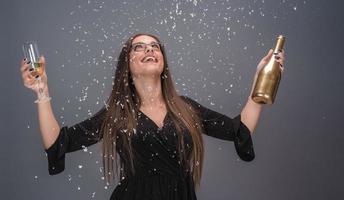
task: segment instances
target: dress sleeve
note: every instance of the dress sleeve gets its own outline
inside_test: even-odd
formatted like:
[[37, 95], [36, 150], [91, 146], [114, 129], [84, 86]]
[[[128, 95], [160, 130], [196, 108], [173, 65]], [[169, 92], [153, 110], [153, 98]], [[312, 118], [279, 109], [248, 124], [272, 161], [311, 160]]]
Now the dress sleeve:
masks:
[[76, 151], [96, 143], [100, 140], [99, 134], [102, 123], [105, 117], [106, 111], [105, 106], [97, 113], [91, 117], [81, 122], [70, 127], [66, 126], [62, 127], [57, 138], [53, 144], [47, 149], [44, 150], [47, 154], [49, 174], [54, 175], [59, 173], [63, 171], [65, 167], [65, 154], [71, 152]]
[[233, 119], [227, 116], [207, 108], [203, 106], [194, 100], [190, 98], [185, 96], [180, 96], [190, 103], [196, 111], [198, 111], [202, 120], [204, 130], [204, 134], [213, 137], [224, 140], [234, 141], [235, 148], [237, 153], [242, 160], [247, 161], [252, 161], [255, 156], [250, 130], [246, 126], [241, 120], [241, 116], [240, 114], [233, 118]]

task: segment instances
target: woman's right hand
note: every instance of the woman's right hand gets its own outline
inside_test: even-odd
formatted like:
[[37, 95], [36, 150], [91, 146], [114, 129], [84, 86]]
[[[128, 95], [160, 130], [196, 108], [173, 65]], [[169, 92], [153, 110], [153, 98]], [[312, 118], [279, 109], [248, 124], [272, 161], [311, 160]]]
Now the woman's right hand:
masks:
[[39, 82], [39, 86], [37, 83], [35, 79], [39, 77], [33, 77], [30, 70], [31, 68], [30, 69], [31, 62], [26, 60], [25, 57], [21, 62], [21, 66], [20, 70], [22, 75], [22, 79], [25, 87], [31, 89], [36, 92], [37, 95], [39, 92], [39, 88], [42, 88], [44, 92], [46, 92], [48, 88], [47, 83], [47, 77], [45, 69], [46, 64], [44, 56], [41, 56], [39, 60], [39, 61], [42, 65], [43, 71], [44, 71], [42, 75], [40, 76], [41, 80]]

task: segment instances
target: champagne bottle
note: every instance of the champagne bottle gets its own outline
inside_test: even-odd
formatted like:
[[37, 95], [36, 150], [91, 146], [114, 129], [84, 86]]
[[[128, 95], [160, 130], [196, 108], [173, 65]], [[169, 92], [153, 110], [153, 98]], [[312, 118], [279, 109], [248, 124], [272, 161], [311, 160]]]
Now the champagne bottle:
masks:
[[[281, 77], [281, 72], [279, 64], [275, 59], [275, 58], [274, 54], [270, 59], [268, 63], [258, 72], [258, 74], [251, 97], [253, 101], [259, 104], [273, 104], [275, 100], [279, 84]], [[283, 47], [285, 41], [285, 37], [281, 35], [280, 34], [277, 38], [277, 42], [273, 52], [278, 53]]]

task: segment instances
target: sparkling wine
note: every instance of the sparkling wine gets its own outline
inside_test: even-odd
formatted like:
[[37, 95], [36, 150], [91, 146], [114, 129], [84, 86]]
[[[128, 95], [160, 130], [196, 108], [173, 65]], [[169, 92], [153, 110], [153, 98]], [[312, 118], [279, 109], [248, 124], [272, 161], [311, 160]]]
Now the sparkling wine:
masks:
[[41, 76], [42, 76], [44, 72], [44, 67], [43, 69], [42, 63], [40, 63], [36, 62], [38, 63], [33, 63], [33, 65], [32, 65], [34, 70], [30, 73], [32, 77]]

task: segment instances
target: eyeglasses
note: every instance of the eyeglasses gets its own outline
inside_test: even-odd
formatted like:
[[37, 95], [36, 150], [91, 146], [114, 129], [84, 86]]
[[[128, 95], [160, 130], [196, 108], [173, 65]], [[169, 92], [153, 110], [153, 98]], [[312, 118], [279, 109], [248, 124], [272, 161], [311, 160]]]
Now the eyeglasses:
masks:
[[138, 42], [140, 43], [136, 43], [132, 44], [132, 48], [134, 52], [142, 52], [147, 50], [147, 46], [150, 46], [152, 50], [157, 51], [161, 51], [161, 44], [157, 42], [153, 42], [149, 44], [144, 43], [142, 42]]

